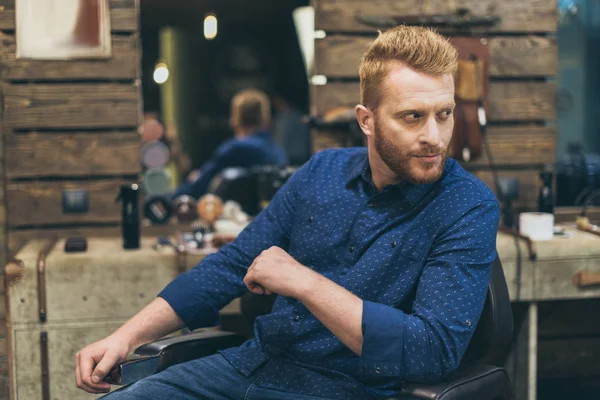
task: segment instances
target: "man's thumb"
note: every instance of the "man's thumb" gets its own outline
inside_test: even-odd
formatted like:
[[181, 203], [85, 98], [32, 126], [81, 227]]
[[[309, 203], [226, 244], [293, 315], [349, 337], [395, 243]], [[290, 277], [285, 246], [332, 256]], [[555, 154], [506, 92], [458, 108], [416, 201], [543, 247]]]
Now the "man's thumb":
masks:
[[105, 377], [117, 361], [116, 355], [109, 354], [105, 354], [101, 361], [95, 367], [91, 378], [92, 382], [97, 384], [101, 382]]

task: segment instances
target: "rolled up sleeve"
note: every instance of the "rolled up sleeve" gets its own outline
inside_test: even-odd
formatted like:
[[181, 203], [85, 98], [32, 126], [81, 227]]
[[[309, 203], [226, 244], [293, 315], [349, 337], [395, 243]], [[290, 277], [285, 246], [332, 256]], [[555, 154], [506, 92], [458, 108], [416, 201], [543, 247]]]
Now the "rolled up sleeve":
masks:
[[492, 263], [496, 256], [496, 239], [499, 216], [499, 210], [496, 202], [485, 202], [473, 208], [442, 234], [435, 243], [425, 263], [417, 288], [414, 302], [410, 314], [383, 304], [364, 301], [362, 322], [363, 342], [361, 357], [361, 370], [368, 377], [391, 377], [413, 382], [438, 382], [458, 367], [481, 315], [487, 293]]
[[303, 187], [306, 171], [309, 165], [307, 164], [294, 173], [283, 187], [279, 189], [267, 208], [256, 217], [238, 236], [235, 241], [224, 246], [217, 252], [206, 257], [196, 266], [189, 271], [180, 275], [160, 292], [159, 296], [164, 298], [191, 330], [216, 324], [219, 318], [219, 310], [235, 298], [240, 296], [248, 290], [243, 281], [247, 271], [255, 258], [263, 251], [275, 245], [286, 250], [289, 245], [289, 237], [294, 218], [294, 211], [297, 206], [297, 191]]

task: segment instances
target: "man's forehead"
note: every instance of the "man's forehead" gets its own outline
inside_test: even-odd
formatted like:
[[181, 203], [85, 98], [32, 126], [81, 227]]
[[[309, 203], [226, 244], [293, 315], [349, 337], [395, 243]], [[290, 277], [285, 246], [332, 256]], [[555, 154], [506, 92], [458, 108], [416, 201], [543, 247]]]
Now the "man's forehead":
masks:
[[452, 75], [448, 74], [444, 75], [434, 75], [417, 72], [409, 68], [400, 65], [393, 68], [383, 83], [383, 90], [385, 97], [390, 97], [394, 103], [423, 103], [427, 105], [452, 102], [454, 97], [454, 83]]

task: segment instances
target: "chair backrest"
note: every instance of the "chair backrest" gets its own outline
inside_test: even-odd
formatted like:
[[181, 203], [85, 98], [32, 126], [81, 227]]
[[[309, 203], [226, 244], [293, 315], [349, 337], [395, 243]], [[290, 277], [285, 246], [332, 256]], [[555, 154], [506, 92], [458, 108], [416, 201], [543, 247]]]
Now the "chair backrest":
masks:
[[486, 302], [480, 320], [464, 356], [461, 364], [489, 364], [499, 366], [503, 366], [507, 356], [513, 333], [513, 318], [511, 304], [506, 281], [500, 259], [498, 257], [493, 264]]
[[[489, 283], [487, 296], [480, 320], [460, 365], [475, 364], [489, 364], [497, 366], [503, 366], [512, 340], [513, 328], [513, 315], [507, 285], [500, 259], [496, 258], [492, 266], [491, 278]], [[252, 329], [255, 318], [270, 311], [276, 296], [274, 295], [266, 296], [258, 295], [248, 292], [241, 298], [241, 308], [243, 317]]]
[[209, 188], [209, 193], [215, 194], [224, 201], [232, 200], [238, 202], [244, 211], [253, 217], [258, 214], [293, 173], [293, 169], [285, 167], [273, 166], [265, 165], [267, 166], [257, 166], [246, 168], [228, 168], [224, 170], [212, 179]]

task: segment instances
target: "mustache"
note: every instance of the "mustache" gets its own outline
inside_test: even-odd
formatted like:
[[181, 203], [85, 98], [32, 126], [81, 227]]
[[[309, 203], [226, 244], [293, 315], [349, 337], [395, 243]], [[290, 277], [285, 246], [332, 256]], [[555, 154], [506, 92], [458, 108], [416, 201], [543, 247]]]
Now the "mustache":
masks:
[[433, 148], [425, 149], [413, 154], [413, 156], [420, 157], [426, 157], [431, 156], [442, 155], [446, 153], [448, 149], [439, 147], [437, 148]]

